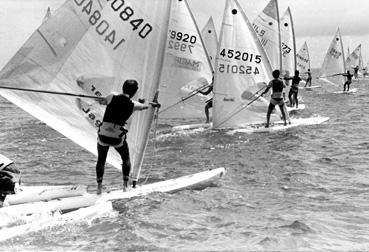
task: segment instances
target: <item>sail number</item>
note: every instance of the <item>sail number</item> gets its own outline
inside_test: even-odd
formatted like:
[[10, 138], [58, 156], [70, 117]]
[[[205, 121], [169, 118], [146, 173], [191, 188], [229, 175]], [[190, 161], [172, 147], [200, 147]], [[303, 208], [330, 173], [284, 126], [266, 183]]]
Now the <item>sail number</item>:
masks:
[[330, 52], [329, 53], [331, 56], [337, 59], [339, 59], [342, 54], [342, 53], [338, 51], [334, 48], [331, 48]]
[[133, 28], [133, 30], [135, 30], [139, 29], [138, 35], [143, 39], [144, 39], [150, 34], [153, 29], [151, 25], [147, 23], [145, 23], [141, 28], [141, 26], [144, 22], [143, 18], [133, 19], [133, 17], [135, 14], [134, 10], [129, 6], [125, 5], [125, 1], [123, 0], [107, 0], [107, 2], [111, 2], [111, 7], [113, 11], [121, 13], [119, 15], [122, 21], [127, 22], [129, 21]]
[[249, 62], [253, 62], [259, 64], [261, 63], [261, 55], [257, 55], [251, 54], [244, 52], [242, 54], [242, 52], [229, 49], [228, 50], [224, 49], [220, 51], [220, 54], [221, 56], [242, 61]]
[[218, 71], [221, 73], [225, 73], [230, 74], [228, 73], [235, 74], [249, 74], [257, 75], [260, 73], [258, 67], [247, 66], [241, 65], [220, 64], [219, 64], [219, 66]]
[[186, 33], [178, 32], [174, 30], [169, 30], [169, 38], [170, 38], [168, 46], [169, 49], [180, 50], [178, 51], [186, 52], [188, 49], [191, 54], [192, 54], [192, 50], [194, 46], [195, 43], [196, 45], [197, 38], [196, 36], [190, 35]]
[[255, 32], [256, 32], [259, 37], [263, 37], [265, 34], [267, 32], [254, 23], [253, 26]]
[[[81, 12], [89, 16], [88, 22], [93, 26], [96, 26], [95, 30], [99, 36], [103, 36], [104, 40], [112, 45], [115, 51], [125, 40], [124, 38], [118, 39], [117, 37], [116, 30], [111, 28], [109, 22], [102, 18], [102, 13], [98, 10], [94, 10], [92, 0], [74, 0], [75, 4], [81, 8]], [[124, 4], [124, 0], [116, 0], [111, 3], [111, 7], [115, 12], [120, 11], [120, 17], [122, 21], [130, 21], [133, 30], [141, 29], [138, 34], [144, 40], [152, 30], [152, 26], [147, 23], [141, 27], [141, 24], [145, 21], [142, 19], [130, 19], [134, 14], [134, 10], [128, 6], [123, 8]], [[108, 2], [111, 0], [107, 0]]]
[[281, 45], [282, 49], [282, 56], [284, 57], [288, 56], [286, 55], [289, 54], [291, 51], [292, 50], [289, 46], [282, 42], [282, 47]]

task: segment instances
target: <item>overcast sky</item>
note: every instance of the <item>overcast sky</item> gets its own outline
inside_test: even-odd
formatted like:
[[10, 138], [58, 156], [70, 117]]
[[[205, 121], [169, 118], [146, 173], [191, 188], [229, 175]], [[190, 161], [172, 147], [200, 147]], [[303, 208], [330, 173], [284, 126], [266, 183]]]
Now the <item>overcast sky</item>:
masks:
[[[352, 50], [360, 43], [362, 44], [364, 62], [369, 60], [369, 13], [369, 0], [279, 0], [280, 15], [284, 15], [283, 14], [289, 5], [293, 14], [298, 50], [307, 39], [312, 61], [312, 66], [316, 68], [320, 67], [326, 52], [338, 26], [341, 28], [345, 49], [348, 47]], [[0, 65], [2, 66], [15, 52], [24, 42], [27, 37], [36, 29], [43, 17], [49, 5], [54, 11], [65, 0], [0, 0], [0, 40], [3, 50], [0, 51]], [[200, 29], [204, 26], [209, 17], [213, 16], [219, 33], [225, 4], [225, 0], [187, 0], [194, 14]], [[251, 21], [258, 15], [270, 0], [239, 0], [245, 11], [248, 17]]]

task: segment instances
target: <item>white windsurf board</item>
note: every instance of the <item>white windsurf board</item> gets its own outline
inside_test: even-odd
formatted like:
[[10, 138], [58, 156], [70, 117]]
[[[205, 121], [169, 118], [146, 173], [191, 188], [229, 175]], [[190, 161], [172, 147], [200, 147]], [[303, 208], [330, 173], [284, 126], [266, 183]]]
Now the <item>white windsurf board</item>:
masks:
[[265, 128], [265, 124], [259, 124], [251, 125], [247, 127], [236, 129], [234, 129], [228, 132], [228, 134], [243, 133], [260, 133], [264, 132], [268, 133], [276, 131], [285, 130], [295, 127], [299, 126], [303, 126], [320, 124], [324, 122], [329, 120], [329, 117], [311, 117], [309, 118], [308, 118], [291, 119], [291, 124], [284, 125], [284, 122], [280, 121], [269, 124], [271, 125], [267, 128]]
[[298, 89], [306, 90], [310, 90], [320, 88], [322, 88], [322, 86], [318, 85], [312, 85], [314, 86], [301, 87]]
[[288, 112], [295, 111], [304, 110], [306, 108], [305, 104], [299, 104], [299, 106], [297, 107], [293, 106], [295, 107], [291, 107], [287, 106], [287, 110]]
[[198, 124], [192, 124], [184, 125], [174, 126], [172, 129], [172, 131], [180, 131], [196, 129], [201, 129], [199, 128], [207, 129], [212, 127], [212, 123], [200, 123]]
[[23, 204], [13, 205], [6, 207], [0, 208], [0, 217], [3, 213], [5, 216], [14, 215], [18, 216], [25, 215], [30, 215], [42, 212], [69, 211], [113, 200], [131, 198], [145, 195], [156, 192], [172, 192], [210, 182], [212, 180], [222, 176], [226, 173], [226, 168], [218, 168], [211, 170], [205, 171], [190, 175], [184, 176], [182, 177], [144, 185], [126, 192], [119, 190], [103, 193], [101, 195], [86, 193], [80, 196], [56, 199], [45, 202], [36, 202]]
[[343, 90], [339, 91], [336, 91], [333, 93], [338, 94], [350, 94], [355, 93], [359, 90], [356, 88], [352, 88], [354, 89], [350, 89], [349, 91], [341, 91]]
[[60, 198], [64, 198], [69, 197], [78, 196], [82, 195], [87, 192], [87, 186], [65, 185], [61, 185], [59, 186], [22, 186], [16, 194], [11, 194], [6, 197], [5, 204], [12, 205], [28, 203], [40, 201], [50, 200]]

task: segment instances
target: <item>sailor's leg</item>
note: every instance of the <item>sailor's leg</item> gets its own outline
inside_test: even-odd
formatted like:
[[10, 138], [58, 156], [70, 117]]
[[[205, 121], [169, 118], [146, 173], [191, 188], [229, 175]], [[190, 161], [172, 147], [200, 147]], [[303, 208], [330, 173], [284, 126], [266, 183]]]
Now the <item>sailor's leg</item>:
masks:
[[98, 155], [96, 167], [96, 179], [98, 184], [97, 193], [100, 194], [102, 189], [102, 184], [104, 172], [104, 169], [108, 151], [109, 150], [109, 146], [103, 146], [98, 143], [97, 145], [97, 149]]
[[286, 115], [285, 106], [286, 105], [283, 104], [279, 105], [280, 111], [281, 111], [284, 122], [285, 127], [287, 124], [287, 119]]
[[268, 128], [270, 123], [270, 116], [273, 111], [275, 107], [275, 105], [271, 103], [270, 103], [268, 108], [267, 115], [267, 121], [265, 127]]
[[294, 94], [294, 98], [296, 106], [297, 109], [298, 107], [298, 92], [295, 92]]
[[210, 119], [209, 118], [209, 103], [207, 103], [205, 107], [206, 122], [207, 123], [209, 123]]
[[293, 105], [293, 101], [292, 97], [293, 93], [291, 90], [291, 88], [288, 95], [288, 96], [290, 104], [289, 105], [291, 108]]
[[6, 194], [4, 194], [0, 193], [0, 209], [2, 207], [6, 197]]
[[[117, 148], [116, 149], [120, 155], [122, 160], [122, 164], [123, 182], [123, 190], [127, 190], [126, 189], [128, 186], [129, 177], [131, 168], [130, 158], [128, 145], [126, 141], [125, 139], [121, 147]], [[136, 184], [136, 183], [134, 180], [133, 185], [134, 188]]]

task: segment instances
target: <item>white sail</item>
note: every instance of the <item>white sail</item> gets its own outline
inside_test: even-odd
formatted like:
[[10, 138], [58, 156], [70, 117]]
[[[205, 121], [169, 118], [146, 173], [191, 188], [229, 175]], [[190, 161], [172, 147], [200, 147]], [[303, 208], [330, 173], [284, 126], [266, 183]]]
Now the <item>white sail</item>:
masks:
[[204, 105], [206, 97], [195, 95], [189, 99], [185, 100], [193, 90], [211, 83], [212, 79], [212, 69], [198, 28], [186, 0], [180, 1], [172, 1], [164, 65], [160, 85], [160, 93], [159, 100], [162, 105], [160, 115], [161, 118], [204, 118]]
[[218, 37], [216, 31], [214, 22], [212, 17], [210, 17], [208, 21], [205, 25], [201, 31], [201, 35], [203, 39], [205, 46], [206, 49], [212, 65], [213, 70], [215, 67], [215, 63], [218, 47]]
[[279, 16], [278, 5], [277, 0], [271, 0], [268, 4], [254, 21], [253, 26], [267, 54], [272, 67], [272, 69], [282, 69], [282, 58], [280, 47], [281, 49], [280, 26], [280, 21]]
[[297, 70], [298, 70], [302, 73], [308, 72], [306, 71], [309, 69], [311, 69], [309, 52], [306, 40], [305, 42], [299, 51], [296, 56], [296, 62]]
[[249, 106], [246, 105], [257, 97], [256, 92], [262, 89], [272, 78], [272, 69], [267, 56], [253, 28], [246, 15], [236, 0], [227, 0], [220, 34], [219, 51], [217, 58], [217, 67], [215, 73], [214, 91], [213, 128], [235, 128], [265, 121], [268, 103], [267, 99], [261, 98], [258, 99]]
[[355, 50], [350, 53], [352, 54], [349, 54], [346, 60], [346, 66], [347, 70], [351, 70], [352, 71], [354, 67], [359, 66], [359, 67], [361, 69], [360, 65], [362, 66], [362, 63], [359, 61], [362, 60], [361, 55], [361, 44], [359, 44], [355, 49]]
[[[38, 28], [3, 69], [0, 73], [0, 82], [2, 86], [74, 93], [92, 94], [96, 96], [104, 96], [114, 92], [121, 93], [122, 83], [127, 79], [135, 79], [140, 83], [137, 98], [144, 98], [148, 101], [153, 99], [154, 95], [158, 88], [165, 46], [169, 16], [170, 0], [101, 1], [81, 0], [68, 0], [44, 23]], [[60, 96], [40, 93], [20, 92], [0, 89], [0, 94], [18, 106], [64, 135], [90, 152], [96, 154], [96, 146], [97, 126], [101, 123], [102, 113], [105, 107], [101, 107], [93, 100], [78, 99], [67, 96]], [[152, 108], [144, 112], [133, 114], [129, 127], [128, 139], [134, 177], [138, 175], [154, 112]], [[108, 162], [120, 169], [121, 159], [114, 149], [109, 152]]]
[[345, 65], [345, 61], [343, 45], [341, 36], [339, 28], [338, 28], [336, 33], [329, 47], [323, 62], [321, 69], [321, 74], [320, 79], [325, 81], [336, 86], [344, 81], [344, 76], [336, 77], [338, 76], [332, 76], [340, 73], [344, 73], [346, 68]]
[[47, 21], [51, 16], [51, 10], [49, 6], [44, 17], [42, 23]]
[[285, 13], [282, 17], [280, 23], [281, 39], [282, 61], [282, 76], [293, 76], [296, 69], [296, 50], [295, 35], [292, 16], [289, 6]]
[[360, 52], [359, 60], [359, 64], [358, 64], [360, 71], [363, 70], [364, 66], [363, 58], [362, 57], [362, 53]]

